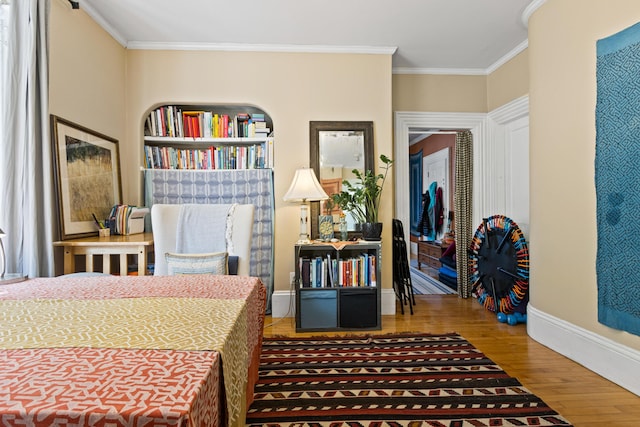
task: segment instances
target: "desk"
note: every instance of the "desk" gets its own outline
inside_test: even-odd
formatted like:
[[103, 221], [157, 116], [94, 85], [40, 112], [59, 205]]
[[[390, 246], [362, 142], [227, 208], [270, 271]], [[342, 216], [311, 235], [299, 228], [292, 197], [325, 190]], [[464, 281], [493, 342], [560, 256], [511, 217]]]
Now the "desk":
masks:
[[126, 274], [128, 267], [128, 255], [137, 255], [138, 269], [138, 275], [142, 276], [146, 274], [146, 270], [148, 253], [153, 251], [154, 242], [152, 233], [141, 233], [129, 235], [114, 235], [106, 237], [95, 236], [54, 242], [54, 246], [64, 247], [64, 274], [75, 273], [75, 255], [86, 255], [86, 272], [93, 272], [94, 268], [93, 255], [103, 255], [103, 273], [111, 274], [111, 265], [110, 256], [115, 254], [120, 255], [120, 272]]

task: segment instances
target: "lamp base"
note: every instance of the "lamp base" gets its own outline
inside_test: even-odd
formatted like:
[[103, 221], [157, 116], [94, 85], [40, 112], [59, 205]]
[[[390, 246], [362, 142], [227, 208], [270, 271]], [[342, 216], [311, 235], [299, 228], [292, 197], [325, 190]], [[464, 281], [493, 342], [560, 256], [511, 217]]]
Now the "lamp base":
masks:
[[311, 242], [311, 241], [307, 235], [306, 237], [300, 236], [300, 237], [297, 242], [298, 245], [303, 244], [310, 244]]
[[0, 285], [4, 285], [9, 284], [21, 282], [26, 280], [27, 278], [28, 277], [20, 273], [11, 273], [9, 274], [5, 274], [4, 277], [0, 278]]
[[308, 219], [308, 210], [306, 202], [303, 201], [300, 207], [301, 216], [300, 217], [300, 225], [299, 238], [296, 244], [307, 244], [311, 243], [309, 237], [307, 229]]

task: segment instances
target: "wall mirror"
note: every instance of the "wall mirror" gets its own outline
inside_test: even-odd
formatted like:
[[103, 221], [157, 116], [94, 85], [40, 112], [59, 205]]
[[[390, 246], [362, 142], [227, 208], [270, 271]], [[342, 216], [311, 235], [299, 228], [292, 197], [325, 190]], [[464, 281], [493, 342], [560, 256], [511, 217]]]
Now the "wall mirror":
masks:
[[[373, 121], [310, 121], [310, 164], [325, 192], [330, 196], [341, 191], [343, 181], [354, 179], [352, 169], [357, 169], [363, 172], [368, 169], [373, 169], [374, 150], [373, 145]], [[323, 202], [311, 202], [311, 222], [311, 239], [319, 239], [318, 216], [327, 213]], [[339, 239], [338, 228], [339, 217], [341, 210], [336, 207], [330, 212], [334, 219], [334, 232]], [[356, 233], [355, 223], [348, 213], [346, 214], [349, 239]]]

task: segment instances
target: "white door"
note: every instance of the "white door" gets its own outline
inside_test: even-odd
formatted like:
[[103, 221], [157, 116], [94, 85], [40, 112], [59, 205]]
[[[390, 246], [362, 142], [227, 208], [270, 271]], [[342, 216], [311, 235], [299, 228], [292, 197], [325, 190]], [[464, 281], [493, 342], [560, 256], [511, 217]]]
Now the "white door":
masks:
[[505, 125], [505, 129], [506, 175], [508, 178], [505, 184], [506, 190], [506, 215], [516, 222], [528, 241], [529, 235], [529, 122], [528, 116], [510, 122]]

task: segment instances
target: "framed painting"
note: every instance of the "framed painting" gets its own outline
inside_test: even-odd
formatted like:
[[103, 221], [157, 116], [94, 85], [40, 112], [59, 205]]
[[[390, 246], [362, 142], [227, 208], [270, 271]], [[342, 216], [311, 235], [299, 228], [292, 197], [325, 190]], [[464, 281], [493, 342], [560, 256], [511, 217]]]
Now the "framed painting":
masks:
[[51, 130], [53, 146], [54, 172], [57, 195], [57, 205], [61, 240], [97, 235], [99, 230], [94, 217], [103, 220], [107, 218], [113, 205], [121, 203], [121, 183], [118, 144], [117, 140], [51, 114]]

